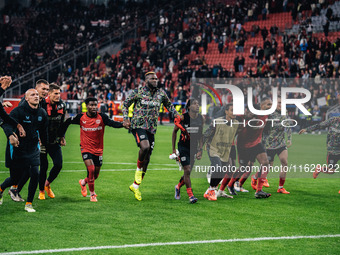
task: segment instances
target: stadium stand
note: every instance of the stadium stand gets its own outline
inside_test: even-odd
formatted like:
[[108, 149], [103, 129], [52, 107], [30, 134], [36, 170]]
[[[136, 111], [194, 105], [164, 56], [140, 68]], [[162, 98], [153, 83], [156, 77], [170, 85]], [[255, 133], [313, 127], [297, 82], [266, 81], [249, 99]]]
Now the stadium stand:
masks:
[[[149, 70], [155, 70], [163, 87], [174, 102], [190, 96], [190, 78], [226, 78], [238, 77], [265, 78], [290, 78], [315, 79], [313, 84], [305, 82], [303, 86], [313, 91], [312, 110], [317, 103], [317, 98], [325, 97], [327, 105], [319, 105], [324, 116], [327, 109], [339, 101], [339, 85], [331, 82], [326, 87], [319, 83], [321, 78], [338, 78], [340, 55], [339, 48], [340, 40], [337, 25], [340, 6], [338, 1], [320, 3], [316, 1], [297, 3], [293, 1], [270, 1], [266, 3], [262, 1], [218, 1], [191, 1], [188, 5], [166, 11], [154, 11], [139, 13], [139, 5], [132, 7], [142, 17], [149, 16], [157, 19], [149, 28], [140, 33], [116, 54], [108, 53], [101, 55], [95, 54], [88, 65], [75, 68], [67, 66], [60, 72], [56, 81], [63, 89], [68, 99], [82, 100], [89, 95], [97, 96], [103, 100], [115, 98], [122, 100], [136, 87], [143, 83], [143, 73]], [[75, 48], [84, 39], [91, 40], [99, 37], [113, 28], [120, 30], [131, 24], [126, 20], [139, 21], [137, 17], [133, 20], [124, 13], [118, 15], [118, 10], [108, 12], [103, 16], [111, 22], [108, 28], [104, 26], [98, 30], [90, 21], [99, 20], [107, 8], [100, 6], [92, 6], [88, 7], [72, 3], [73, 10], [88, 12], [85, 20], [72, 16], [72, 11], [68, 11], [65, 20], [60, 20], [60, 26], [54, 31], [57, 38], [70, 39], [63, 47], [70, 49]], [[12, 59], [13, 65], [7, 66], [2, 72], [17, 75], [27, 67], [34, 66], [38, 57], [27, 56], [31, 48], [23, 47], [18, 55]], [[24, 23], [34, 25], [39, 19], [43, 20], [52, 9], [44, 6], [27, 9], [26, 21], [19, 16], [13, 21], [18, 28]], [[56, 51], [56, 44], [53, 39], [42, 55], [49, 56]], [[320, 29], [324, 16], [330, 21], [328, 33], [325, 37], [324, 29]], [[86, 24], [80, 40], [76, 39], [82, 23]], [[35, 38], [36, 30], [22, 39]], [[2, 29], [9, 29], [14, 23], [2, 24]], [[7, 44], [18, 35], [14, 35], [6, 40]], [[37, 47], [39, 43], [35, 40], [28, 40]], [[64, 25], [68, 26], [71, 22], [77, 26], [65, 28]], [[47, 28], [52, 29], [48, 22], [53, 19], [47, 19]], [[186, 92], [185, 96], [178, 96], [179, 87], [182, 95]], [[8, 53], [4, 60], [9, 61], [8, 56], [13, 56]], [[11, 72], [11, 67], [21, 71]], [[159, 10], [164, 6], [159, 3]]]

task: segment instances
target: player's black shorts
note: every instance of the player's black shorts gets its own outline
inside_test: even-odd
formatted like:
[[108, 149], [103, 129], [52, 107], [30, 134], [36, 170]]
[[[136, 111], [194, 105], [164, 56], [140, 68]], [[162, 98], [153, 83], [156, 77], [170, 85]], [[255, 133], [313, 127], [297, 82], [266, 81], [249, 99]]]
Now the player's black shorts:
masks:
[[186, 147], [182, 146], [178, 146], [179, 155], [181, 164], [183, 167], [189, 165], [193, 166], [194, 164], [195, 157], [195, 153], [190, 154], [190, 149]]
[[233, 145], [231, 147], [229, 158], [235, 161], [236, 159], [236, 147], [237, 146]]
[[92, 159], [94, 163], [95, 166], [97, 166], [101, 167], [102, 165], [103, 157], [101, 156], [97, 156], [88, 152], [84, 152], [86, 153], [82, 153], [82, 156], [84, 161], [88, 159]]
[[278, 156], [285, 150], [287, 150], [287, 148], [288, 147], [284, 146], [276, 149], [268, 149], [266, 150], [268, 159], [270, 163], [271, 162], [274, 161], [275, 155], [279, 155]]
[[328, 152], [327, 159], [327, 165], [333, 165], [329, 167], [333, 167], [331, 168], [335, 169], [338, 167], [336, 166], [335, 166], [338, 162], [340, 159], [340, 154], [336, 155], [329, 153]]
[[256, 161], [256, 156], [259, 154], [264, 153], [266, 152], [264, 147], [262, 143], [260, 143], [255, 146], [250, 148], [239, 148], [238, 146], [238, 156], [240, 165], [245, 166], [246, 164], [247, 166], [249, 161], [253, 163]]
[[150, 156], [154, 148], [154, 134], [151, 133], [146, 130], [139, 128], [136, 129], [134, 129], [131, 131], [134, 136], [136, 140], [137, 146], [140, 147], [140, 142], [144, 140], [148, 140], [150, 145]]

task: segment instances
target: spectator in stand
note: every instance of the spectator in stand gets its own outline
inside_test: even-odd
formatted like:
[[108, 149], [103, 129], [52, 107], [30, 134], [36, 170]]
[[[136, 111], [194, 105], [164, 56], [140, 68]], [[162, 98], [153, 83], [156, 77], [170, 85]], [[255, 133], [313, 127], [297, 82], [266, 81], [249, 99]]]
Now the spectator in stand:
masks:
[[239, 72], [239, 62], [240, 60], [238, 55], [237, 55], [234, 60], [234, 68], [236, 73]]
[[265, 41], [268, 35], [268, 31], [266, 27], [266, 26], [262, 29], [261, 30], [261, 35], [263, 39], [263, 41]]
[[224, 40], [220, 39], [218, 45], [218, 49], [220, 54], [224, 53], [223, 52], [223, 48], [224, 44], [223, 46], [223, 41]]

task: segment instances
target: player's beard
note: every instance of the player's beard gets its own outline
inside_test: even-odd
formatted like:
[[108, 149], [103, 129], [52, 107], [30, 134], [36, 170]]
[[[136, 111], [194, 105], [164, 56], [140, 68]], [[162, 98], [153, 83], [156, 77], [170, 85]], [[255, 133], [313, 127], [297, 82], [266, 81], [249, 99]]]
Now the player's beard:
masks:
[[152, 82], [147, 82], [147, 84], [151, 91], [152, 89], [154, 91], [158, 89], [158, 83], [155, 88], [151, 83]]

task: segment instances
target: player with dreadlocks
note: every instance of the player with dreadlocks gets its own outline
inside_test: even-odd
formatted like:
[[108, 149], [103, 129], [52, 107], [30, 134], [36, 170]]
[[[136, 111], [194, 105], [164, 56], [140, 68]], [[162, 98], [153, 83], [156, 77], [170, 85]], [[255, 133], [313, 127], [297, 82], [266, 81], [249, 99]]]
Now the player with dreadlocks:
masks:
[[180, 190], [182, 186], [186, 185], [186, 190], [189, 197], [190, 203], [197, 203], [197, 198], [193, 194], [191, 186], [191, 182], [190, 175], [196, 156], [196, 159], [200, 160], [202, 156], [202, 144], [203, 118], [201, 114], [199, 114], [199, 102], [195, 99], [189, 99], [186, 105], [187, 112], [179, 120], [178, 117], [175, 121], [175, 125], [172, 136], [172, 147], [173, 153], [176, 153], [176, 146], [177, 134], [178, 130], [181, 130], [181, 135], [178, 144], [179, 156], [181, 164], [183, 168], [184, 172], [183, 176], [180, 178], [179, 182], [175, 187], [175, 199], [180, 199]]

